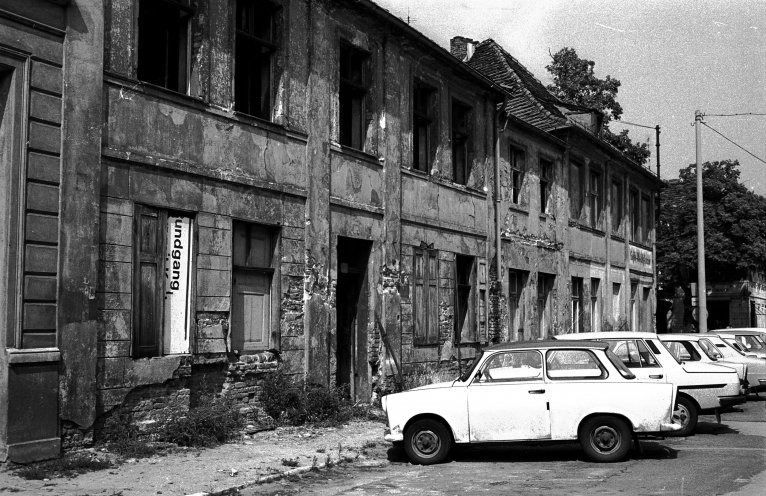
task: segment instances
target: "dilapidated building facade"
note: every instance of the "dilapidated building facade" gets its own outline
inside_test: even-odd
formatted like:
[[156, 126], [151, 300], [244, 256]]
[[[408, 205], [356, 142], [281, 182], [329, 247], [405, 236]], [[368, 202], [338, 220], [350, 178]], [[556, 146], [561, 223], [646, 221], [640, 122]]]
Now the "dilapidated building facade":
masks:
[[620, 323], [635, 314], [635, 327], [651, 325], [653, 262], [650, 223], [633, 238], [633, 213], [652, 208], [654, 179], [599, 140], [597, 127], [577, 124], [599, 115], [539, 100], [532, 80], [517, 85], [534, 108], [526, 115], [505, 78], [519, 78], [521, 65], [510, 67], [502, 77], [486, 72], [476, 58], [456, 57], [370, 1], [206, 0], [36, 0], [0, 2], [0, 53], [3, 198], [2, 311], [0, 377], [0, 459], [33, 460], [97, 439], [110, 418], [126, 416], [146, 429], [192, 408], [203, 394], [234, 397], [254, 419], [259, 415], [259, 379], [278, 368], [314, 383], [343, 385], [356, 399], [369, 400], [405, 376], [450, 374], [489, 341], [538, 337]]

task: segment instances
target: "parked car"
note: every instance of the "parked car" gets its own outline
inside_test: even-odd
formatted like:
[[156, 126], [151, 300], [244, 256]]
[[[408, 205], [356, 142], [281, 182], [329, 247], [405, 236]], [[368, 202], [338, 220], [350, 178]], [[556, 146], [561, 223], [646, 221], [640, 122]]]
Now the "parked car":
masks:
[[747, 354], [752, 354], [760, 358], [766, 358], [766, 342], [764, 342], [764, 333], [766, 330], [759, 328], [729, 328], [725, 329], [720, 329], [709, 331], [718, 335], [728, 343], [736, 342], [743, 350]]
[[680, 436], [688, 436], [694, 431], [700, 414], [714, 413], [718, 415], [736, 405], [746, 401], [746, 396], [740, 392], [740, 380], [735, 370], [718, 365], [695, 362], [681, 363], [662, 345], [656, 334], [644, 332], [600, 332], [560, 335], [554, 337], [561, 340], [592, 339], [602, 340], [609, 343], [609, 347], [638, 378], [674, 383], [678, 389], [676, 406], [673, 416], [674, 421], [681, 425], [681, 429], [675, 433]]
[[740, 390], [742, 394], [748, 393], [749, 382], [747, 377], [748, 369], [747, 364], [726, 360], [720, 352], [711, 344], [712, 352], [709, 347], [705, 348], [700, 347], [699, 338], [699, 334], [689, 333], [678, 333], [674, 334], [658, 334], [658, 337], [662, 343], [674, 356], [679, 362], [698, 362], [713, 363], [734, 369], [737, 373], [740, 380]]
[[718, 353], [727, 361], [742, 363], [748, 366], [747, 372], [749, 387], [748, 391], [755, 393], [766, 391], [766, 360], [762, 358], [758, 358], [754, 356], [748, 356], [723, 339], [718, 334], [712, 333], [698, 334], [700, 347], [707, 350], [712, 354]]
[[420, 464], [439, 463], [447, 457], [453, 444], [502, 443], [517, 441], [578, 441], [587, 456], [594, 461], [611, 462], [626, 458], [634, 434], [673, 432], [679, 428], [671, 419], [676, 389], [669, 384], [639, 379], [601, 342], [561, 342], [549, 340], [512, 343], [493, 346], [478, 354], [470, 367], [455, 381], [429, 385], [382, 397], [382, 406], [387, 416], [386, 440], [402, 444], [411, 461]]

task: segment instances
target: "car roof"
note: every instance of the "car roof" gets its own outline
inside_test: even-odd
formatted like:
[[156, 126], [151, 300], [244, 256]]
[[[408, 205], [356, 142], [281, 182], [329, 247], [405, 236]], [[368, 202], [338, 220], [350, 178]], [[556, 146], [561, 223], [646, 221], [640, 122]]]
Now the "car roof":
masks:
[[657, 336], [661, 341], [666, 339], [671, 340], [686, 340], [697, 341], [700, 335], [696, 333], [667, 333], [665, 334], [658, 334]]
[[582, 339], [588, 339], [592, 340], [597, 339], [610, 339], [653, 338], [657, 338], [657, 333], [645, 332], [621, 331], [608, 331], [606, 332], [591, 332], [571, 334], [557, 335], [554, 337], [557, 339], [575, 339], [573, 340]]
[[761, 335], [766, 333], [766, 329], [760, 328], [728, 328], [724, 329], [718, 329], [710, 331], [712, 333], [733, 334], [750, 335]]
[[567, 341], [545, 340], [533, 340], [503, 343], [491, 346], [484, 350], [487, 351], [529, 349], [560, 349], [565, 348], [569, 349], [574, 348], [601, 349], [605, 349], [609, 346], [604, 342], [588, 340]]

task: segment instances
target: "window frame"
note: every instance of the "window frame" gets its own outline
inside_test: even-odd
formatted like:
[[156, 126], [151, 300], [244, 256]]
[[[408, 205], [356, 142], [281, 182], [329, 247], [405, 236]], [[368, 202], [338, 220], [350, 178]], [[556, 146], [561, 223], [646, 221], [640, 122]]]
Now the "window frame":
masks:
[[[508, 299], [509, 327], [514, 340], [518, 340], [520, 336], [523, 337], [525, 316], [524, 293], [528, 272], [515, 269], [509, 269], [508, 288]], [[511, 281], [515, 281], [514, 285]]]
[[611, 233], [615, 235], [620, 235], [623, 222], [624, 213], [623, 190], [623, 181], [613, 177], [611, 181], [610, 196], [610, 201]]
[[548, 207], [550, 203], [551, 185], [554, 180], [554, 161], [547, 158], [542, 157], [538, 159], [539, 169], [540, 202], [540, 214], [548, 214]]
[[461, 185], [466, 186], [469, 182], [472, 166], [473, 126], [473, 107], [461, 100], [453, 97], [451, 101], [450, 122], [451, 151], [452, 165], [452, 182]]
[[554, 328], [553, 315], [553, 308], [552, 299], [556, 281], [556, 275], [542, 272], [538, 272], [537, 290], [538, 322], [539, 338], [544, 339], [551, 336]]
[[629, 202], [630, 224], [630, 240], [635, 243], [640, 243], [642, 240], [642, 232], [639, 189], [631, 187], [629, 190]]
[[584, 323], [584, 309], [583, 305], [584, 301], [584, 278], [580, 277], [571, 277], [571, 317], [572, 333], [580, 333], [584, 331], [583, 325]]
[[585, 203], [584, 192], [585, 194], [584, 175], [585, 166], [584, 162], [577, 159], [570, 158], [569, 197], [570, 195], [570, 215], [572, 220], [579, 221], [581, 217], [584, 203]]
[[[412, 100], [412, 170], [429, 175], [432, 166], [438, 142], [438, 103], [438, 89], [418, 78], [413, 79]], [[420, 137], [420, 128], [424, 128], [423, 135], [426, 143], [421, 143]], [[421, 150], [424, 155], [423, 159], [424, 163], [420, 164]]]
[[590, 297], [591, 301], [590, 310], [591, 315], [590, 318], [590, 332], [599, 332], [601, 328], [602, 311], [601, 292], [601, 279], [597, 278], [591, 277], [590, 284]]
[[[413, 289], [411, 302], [413, 306], [413, 341], [415, 345], [423, 346], [439, 344], [439, 326], [439, 253], [435, 249], [420, 247], [416, 247], [413, 252], [413, 265], [412, 269]], [[422, 259], [422, 273], [418, 273], [418, 256]], [[418, 319], [422, 316], [424, 329], [419, 328]], [[418, 286], [422, 287], [420, 292], [422, 296], [418, 298]]]
[[526, 151], [522, 148], [513, 144], [509, 144], [509, 162], [511, 195], [510, 202], [518, 206], [521, 202], [521, 196], [526, 168]]
[[[566, 349], [550, 349], [546, 351], [545, 358], [545, 375], [547, 379], [552, 381], [575, 380], [584, 380], [588, 381], [597, 380], [606, 380], [609, 376], [609, 372], [601, 361], [592, 350], [588, 349], [564, 348]], [[550, 372], [551, 372], [549, 357], [568, 352], [583, 353], [589, 356], [592, 361], [596, 364], [601, 373], [597, 376], [588, 376], [564, 375], [557, 377], [551, 376]], [[579, 370], [577, 369], [564, 369], [567, 370]]]
[[[486, 359], [477, 375], [480, 374], [479, 382], [484, 383], [507, 383], [530, 382], [544, 382], [544, 376], [543, 374], [544, 368], [543, 362], [544, 358], [540, 350], [503, 350], [494, 353]], [[536, 355], [539, 359], [539, 375], [526, 377], [510, 378], [494, 378], [490, 372], [488, 375], [487, 371], [494, 360], [504, 356], [523, 355], [521, 354], [532, 355]], [[523, 368], [521, 367], [509, 367], [512, 368]], [[536, 367], [529, 367], [532, 369], [536, 369]]]
[[[357, 150], [364, 151], [367, 138], [367, 133], [371, 117], [369, 114], [372, 65], [372, 54], [366, 50], [345, 39], [340, 39], [338, 54], [338, 141], [341, 146]], [[358, 69], [359, 79], [355, 80], [344, 73], [344, 63], [350, 74], [354, 72], [354, 68]]]
[[589, 187], [590, 227], [597, 230], [601, 224], [603, 213], [603, 176], [600, 169], [594, 169], [592, 166], [589, 173]]

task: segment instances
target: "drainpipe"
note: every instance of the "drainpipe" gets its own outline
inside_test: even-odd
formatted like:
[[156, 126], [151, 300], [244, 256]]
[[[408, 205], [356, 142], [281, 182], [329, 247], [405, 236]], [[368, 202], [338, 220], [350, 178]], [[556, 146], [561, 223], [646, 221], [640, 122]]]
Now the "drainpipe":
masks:
[[[500, 171], [500, 152], [501, 136], [504, 131], [508, 121], [507, 118], [502, 130], [499, 126], [500, 113], [498, 110], [497, 116], [493, 121], [493, 126], [495, 130], [494, 176], [494, 181], [495, 215], [496, 271], [496, 281], [497, 287], [496, 287], [498, 302], [500, 298], [502, 274], [501, 269], [502, 265], [501, 260], [501, 240], [500, 217], [501, 198], [500, 191], [500, 181], [499, 177]], [[501, 315], [500, 308], [498, 303], [497, 313]], [[497, 315], [497, 323], [500, 327], [499, 315]]]

